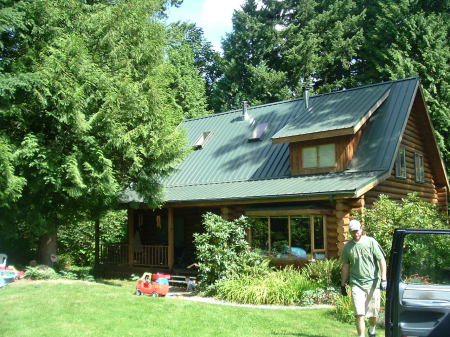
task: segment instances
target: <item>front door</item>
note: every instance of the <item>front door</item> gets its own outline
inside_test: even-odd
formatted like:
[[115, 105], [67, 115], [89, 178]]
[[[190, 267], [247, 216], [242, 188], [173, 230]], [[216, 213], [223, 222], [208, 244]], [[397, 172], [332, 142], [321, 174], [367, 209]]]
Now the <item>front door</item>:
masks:
[[386, 337], [420, 336], [435, 337], [450, 337], [450, 230], [429, 230], [407, 229], [395, 229], [389, 266], [388, 283], [388, 289], [386, 299]]

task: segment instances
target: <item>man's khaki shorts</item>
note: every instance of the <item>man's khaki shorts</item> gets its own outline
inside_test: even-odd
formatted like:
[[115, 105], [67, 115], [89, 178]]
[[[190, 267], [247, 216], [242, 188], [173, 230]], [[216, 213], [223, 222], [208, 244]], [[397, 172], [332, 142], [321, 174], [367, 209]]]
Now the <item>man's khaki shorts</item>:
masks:
[[374, 317], [378, 317], [379, 312], [380, 308], [380, 288], [373, 288], [368, 290], [364, 290], [357, 286], [352, 286], [351, 288], [353, 304], [354, 304], [355, 315], [359, 316]]

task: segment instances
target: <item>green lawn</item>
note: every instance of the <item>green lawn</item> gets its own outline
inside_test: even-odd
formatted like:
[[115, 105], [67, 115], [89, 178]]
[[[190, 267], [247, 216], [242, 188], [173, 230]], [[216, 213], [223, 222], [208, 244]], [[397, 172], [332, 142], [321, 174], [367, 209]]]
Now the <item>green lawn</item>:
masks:
[[[338, 322], [333, 317], [330, 309], [277, 309], [247, 308], [195, 302], [177, 298], [153, 298], [146, 296], [140, 297], [133, 295], [134, 282], [107, 282], [110, 284], [79, 282], [39, 282], [19, 281], [0, 289], [0, 336], [47, 336], [51, 337], [74, 336], [150, 336], [185, 337], [212, 336], [216, 337], [227, 336], [257, 336], [338, 337], [356, 336], [355, 328], [351, 325]], [[380, 330], [378, 336], [385, 336]]]

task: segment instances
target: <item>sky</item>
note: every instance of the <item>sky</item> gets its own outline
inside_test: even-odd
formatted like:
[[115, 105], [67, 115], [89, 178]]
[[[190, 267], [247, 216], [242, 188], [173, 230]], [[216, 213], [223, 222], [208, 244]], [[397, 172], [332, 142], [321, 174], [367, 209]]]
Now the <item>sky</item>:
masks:
[[234, 9], [239, 9], [245, 0], [184, 0], [180, 8], [171, 8], [168, 13], [169, 17], [168, 22], [183, 21], [187, 21], [195, 24], [203, 29], [206, 40], [212, 43], [214, 49], [221, 52], [221, 39], [225, 37], [225, 33], [232, 31], [232, 15]]

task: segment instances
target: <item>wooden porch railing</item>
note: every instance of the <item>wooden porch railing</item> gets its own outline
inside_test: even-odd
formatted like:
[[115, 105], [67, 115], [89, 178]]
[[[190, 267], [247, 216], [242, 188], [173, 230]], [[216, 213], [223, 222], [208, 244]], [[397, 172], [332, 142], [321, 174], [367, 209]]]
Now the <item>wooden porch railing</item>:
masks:
[[[159, 246], [143, 245], [134, 250], [134, 258], [133, 265], [146, 266], [160, 266], [168, 267], [168, 246]], [[100, 262], [106, 264], [128, 264], [128, 244], [102, 244], [100, 247]]]

